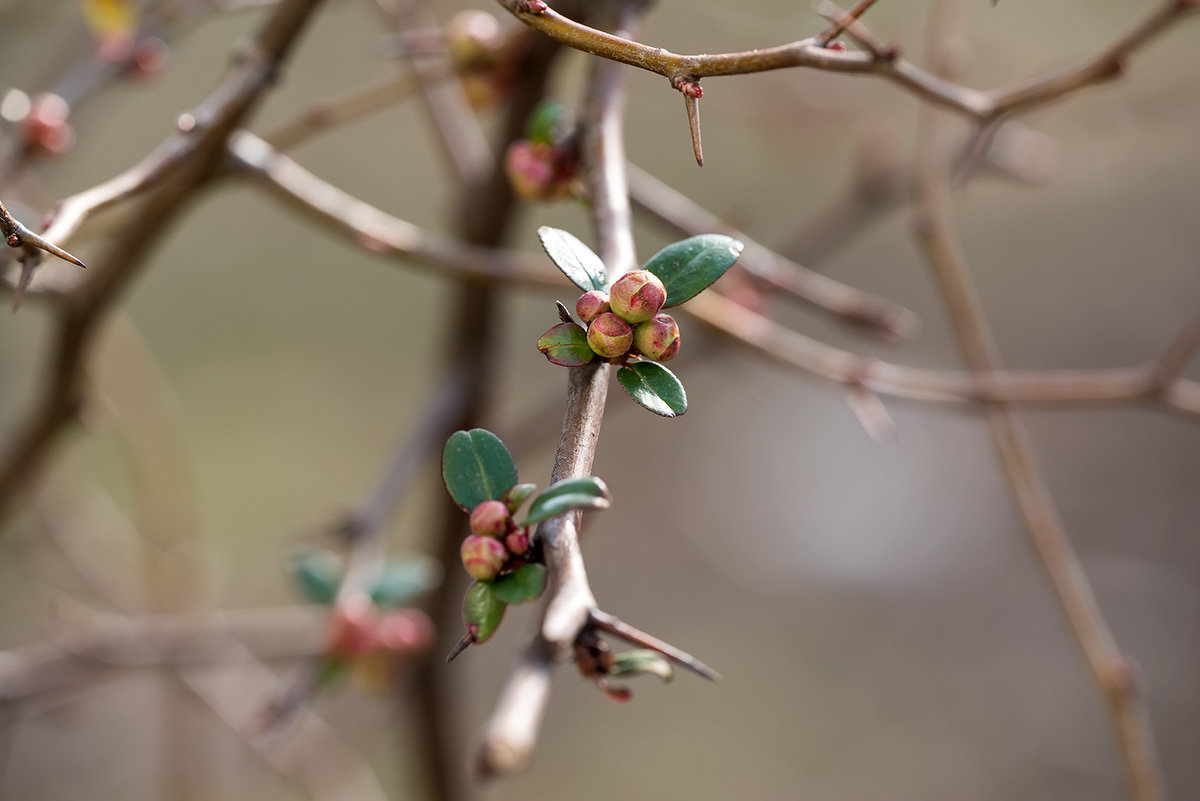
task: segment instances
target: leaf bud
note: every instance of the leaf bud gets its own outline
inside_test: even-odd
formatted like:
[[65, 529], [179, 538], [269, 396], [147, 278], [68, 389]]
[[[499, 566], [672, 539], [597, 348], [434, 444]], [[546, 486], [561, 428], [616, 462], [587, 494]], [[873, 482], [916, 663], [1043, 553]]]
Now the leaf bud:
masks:
[[616, 314], [611, 312], [601, 313], [590, 325], [587, 334], [588, 344], [595, 353], [605, 358], [617, 358], [628, 352], [633, 340], [633, 333], [628, 323]]
[[613, 284], [610, 294], [610, 303], [612, 311], [630, 324], [640, 323], [650, 319], [661, 310], [666, 300], [666, 291], [663, 282], [654, 274], [646, 270], [636, 270], [624, 275]]
[[507, 557], [507, 552], [504, 545], [497, 539], [490, 537], [474, 534], [466, 538], [462, 544], [460, 552], [464, 568], [474, 578], [481, 581], [490, 581], [498, 575]]
[[576, 311], [583, 323], [590, 323], [603, 313], [610, 311], [609, 297], [608, 293], [601, 290], [591, 290], [581, 295], [576, 303]]
[[502, 502], [498, 500], [487, 500], [476, 506], [470, 515], [470, 528], [475, 534], [494, 537], [502, 537], [508, 530], [511, 518], [508, 507]]
[[662, 362], [668, 361], [676, 355], [680, 346], [680, 332], [676, 322], [669, 314], [658, 314], [652, 318], [635, 326], [633, 330], [634, 346], [640, 354], [651, 360]]

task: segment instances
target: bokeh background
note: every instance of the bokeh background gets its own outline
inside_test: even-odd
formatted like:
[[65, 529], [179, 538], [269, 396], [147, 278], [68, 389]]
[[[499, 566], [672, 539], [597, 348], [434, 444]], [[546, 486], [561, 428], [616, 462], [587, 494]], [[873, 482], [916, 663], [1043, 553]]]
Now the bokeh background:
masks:
[[[537, 759], [524, 776], [480, 791], [489, 799], [600, 798], [1005, 799], [1123, 799], [1125, 784], [1101, 703], [1033, 557], [977, 410], [888, 401], [900, 436], [888, 446], [867, 439], [837, 388], [765, 363], [684, 324], [689, 414], [668, 422], [639, 410], [613, 388], [596, 464], [617, 502], [589, 522], [586, 552], [593, 586], [604, 607], [698, 655], [726, 676], [716, 687], [682, 674], [667, 688], [642, 678], [629, 705], [612, 704], [570, 670], [560, 671]], [[101, 398], [0, 542], [0, 646], [12, 648], [89, 625], [98, 601], [46, 531], [48, 516], [75, 526], [87, 567], [109, 576], [136, 602], [167, 608], [265, 608], [296, 602], [284, 570], [288, 555], [367, 491], [431, 387], [448, 285], [347, 246], [247, 188], [230, 185], [204, 197], [165, 241], [109, 328], [96, 373]], [[1135, 55], [1126, 78], [1024, 116], [1046, 178], [1035, 185], [981, 178], [959, 194], [956, 210], [968, 257], [1009, 367], [1114, 367], [1152, 360], [1199, 308], [1200, 88], [1194, 18]], [[1192, 798], [1200, 781], [1200, 426], [1146, 407], [1022, 410], [1066, 522], [1118, 640], [1138, 663], [1172, 798]], [[782, 245], [848, 190], [863, 143], [900, 165], [911, 156], [921, 103], [879, 79], [792, 71], [704, 82], [705, 168], [693, 164], [681, 102], [660, 77], [634, 71], [626, 128], [630, 158], [766, 244]], [[0, 797], [28, 799], [291, 799], [305, 794], [165, 673], [133, 669], [30, 717], [5, 713]], [[176, 115], [205, 96], [257, 13], [239, 13], [203, 24], [172, 46], [170, 68], [154, 82], [123, 81], [74, 113], [79, 142], [67, 157], [41, 163], [3, 198], [39, 210], [130, 165], [169, 135]], [[411, 102], [312, 141], [294, 154], [307, 168], [403, 218], [445, 232], [453, 198], [429, 123]], [[924, 328], [910, 343], [884, 346], [821, 314], [780, 304], [776, 314], [809, 335], [919, 367], [959, 364], [942, 308], [912, 238], [912, 210], [901, 206], [813, 266], [919, 311]], [[1112, 40], [1157, 4], [1111, 0], [1046, 4], [966, 2], [971, 54], [965, 82], [986, 89], [1080, 60]], [[394, 72], [372, 4], [344, 1], [324, 10], [253, 128], [262, 132], [304, 105]], [[683, 53], [735, 50], [801, 38], [822, 25], [804, 3], [662, 0], [647, 15], [640, 38]], [[492, 428], [503, 437], [564, 392], [564, 373], [546, 365], [531, 343], [554, 319], [553, 294], [514, 291], [506, 300]], [[403, 702], [350, 689], [317, 698], [314, 708], [371, 763], [394, 798], [425, 797]], [[0, 3], [0, 88], [45, 89], [85, 40], [75, 2]], [[0, 314], [0, 436], [5, 442], [30, 401], [48, 331], [46, 310], [33, 302], [16, 315]], [[487, 715], [534, 612], [512, 611], [495, 640], [447, 667], [461, 684], [460, 729], [468, 742]], [[388, 531], [395, 552], [430, 550], [430, 518], [443, 493], [433, 464]], [[928, 3], [881, 3], [867, 18], [873, 30], [921, 62]], [[533, 252], [537, 224], [559, 225], [592, 240], [583, 209], [569, 204], [526, 209], [513, 242]], [[146, 592], [142, 573], [157, 570], [122, 519], [156, 515], [157, 549], [185, 568]], [[557, 411], [518, 458], [523, 479], [545, 482], [559, 426]], [[576, 100], [587, 60], [572, 53], [555, 83], [558, 98]], [[638, 225], [642, 259], [669, 241], [657, 228]], [[466, 5], [436, 2], [441, 20]], [[72, 248], [86, 260], [101, 236]], [[295, 665], [271, 663], [285, 679]]]

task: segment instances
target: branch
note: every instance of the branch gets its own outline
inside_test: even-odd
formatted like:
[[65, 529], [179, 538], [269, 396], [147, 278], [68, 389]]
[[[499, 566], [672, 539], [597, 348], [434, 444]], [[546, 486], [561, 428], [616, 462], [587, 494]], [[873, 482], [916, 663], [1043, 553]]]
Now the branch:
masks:
[[[1137, 692], [1135, 672], [1128, 658], [1120, 651], [1100, 609], [1040, 469], [1026, 433], [1009, 407], [1002, 403], [989, 406], [986, 411], [998, 454], [1023, 516], [1033, 546], [1087, 662], [1093, 679], [1105, 701], [1127, 772], [1131, 793], [1135, 801], [1161, 801], [1163, 796], [1161, 772], [1145, 708]], [[930, 113], [926, 121], [919, 171], [918, 237], [945, 298], [964, 357], [973, 374], [996, 370], [1000, 362], [997, 348], [970, 274], [954, 227], [950, 205], [951, 147], [945, 118]], [[942, 53], [953, 49], [952, 38], [958, 34], [951, 27], [958, 10], [956, 4], [943, 0], [933, 45], [942, 64], [948, 65], [952, 59]]]
[[1194, 8], [1196, 0], [1169, 0], [1141, 24], [1095, 58], [1075, 68], [1006, 88], [987, 92], [961, 86], [929, 72], [900, 57], [881, 58], [870, 52], [841, 52], [828, 49], [815, 37], [769, 48], [717, 54], [683, 55], [594, 29], [563, 16], [538, 0], [497, 0], [501, 5], [525, 24], [566, 45], [585, 52], [662, 75], [668, 79], [696, 81], [703, 77], [744, 74], [787, 68], [803, 67], [833, 72], [879, 75], [900, 85], [922, 98], [981, 121], [1048, 101], [1119, 74], [1118, 66], [1127, 56]]

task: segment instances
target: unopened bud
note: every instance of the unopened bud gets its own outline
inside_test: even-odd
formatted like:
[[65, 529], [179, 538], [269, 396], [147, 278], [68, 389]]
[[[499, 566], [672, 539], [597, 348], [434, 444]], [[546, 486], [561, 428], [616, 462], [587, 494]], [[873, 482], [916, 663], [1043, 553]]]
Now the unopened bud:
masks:
[[383, 617], [378, 626], [378, 644], [381, 649], [397, 652], [423, 652], [433, 642], [434, 630], [433, 623], [425, 613], [415, 609], [401, 609], [389, 612]]
[[462, 544], [460, 553], [464, 567], [469, 574], [474, 578], [481, 581], [489, 581], [495, 578], [501, 569], [507, 557], [505, 546], [499, 540], [489, 537], [476, 534], [466, 538]]
[[591, 290], [581, 295], [576, 304], [576, 312], [584, 324], [590, 323], [603, 313], [610, 311], [609, 294], [601, 290]]
[[544, 200], [553, 196], [556, 174], [556, 166], [553, 159], [553, 149], [550, 145], [542, 143], [533, 143], [527, 140], [518, 140], [511, 143], [505, 155], [505, 170], [515, 195], [528, 200]]
[[445, 29], [446, 45], [453, 62], [461, 68], [477, 67], [494, 61], [505, 42], [499, 21], [493, 14], [480, 10], [467, 10], [455, 14], [447, 23]]
[[588, 344], [595, 353], [605, 358], [614, 358], [624, 355], [629, 349], [632, 344], [633, 336], [632, 330], [627, 322], [611, 312], [601, 313], [590, 325], [587, 334]]
[[488, 500], [479, 504], [470, 514], [470, 530], [476, 534], [494, 537], [501, 537], [507, 532], [511, 518], [508, 507], [502, 502], [498, 500]]
[[610, 303], [612, 311], [630, 324], [640, 323], [650, 319], [662, 309], [666, 299], [666, 291], [663, 282], [654, 274], [646, 270], [636, 270], [624, 275], [613, 284], [610, 294]]
[[523, 527], [505, 537], [505, 544], [509, 552], [519, 556], [525, 554], [529, 548], [530, 542], [529, 527]]
[[339, 601], [333, 610], [328, 637], [328, 649], [329, 653], [343, 658], [361, 656], [376, 647], [378, 614], [370, 598], [364, 594], [356, 594]]
[[677, 354], [680, 344], [680, 333], [676, 322], [669, 314], [658, 314], [651, 319], [634, 326], [633, 333], [634, 337], [633, 344], [639, 353], [649, 359], [661, 362], [668, 361]]

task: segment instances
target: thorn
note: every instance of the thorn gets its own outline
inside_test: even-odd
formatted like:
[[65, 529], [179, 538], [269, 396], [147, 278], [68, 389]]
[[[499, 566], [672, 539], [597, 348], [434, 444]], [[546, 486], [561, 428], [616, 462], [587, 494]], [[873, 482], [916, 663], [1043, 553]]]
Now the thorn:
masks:
[[475, 635], [469, 631], [460, 639], [450, 651], [445, 659], [446, 663], [450, 663], [471, 645], [475, 643]]
[[591, 614], [592, 623], [598, 628], [633, 643], [655, 651], [702, 677], [715, 682], [720, 681], [722, 677], [719, 673], [689, 654], [671, 645], [624, 622], [614, 616], [599, 610], [594, 610]]
[[33, 259], [21, 261], [21, 273], [15, 289], [12, 307], [13, 314], [18, 310], [24, 295], [32, 280], [36, 265]]
[[573, 323], [575, 322], [566, 306], [559, 301], [555, 301], [555, 303], [560, 321], [564, 323]]
[[685, 93], [684, 99], [695, 158], [700, 167], [704, 165], [699, 117], [699, 103], [697, 98]]

